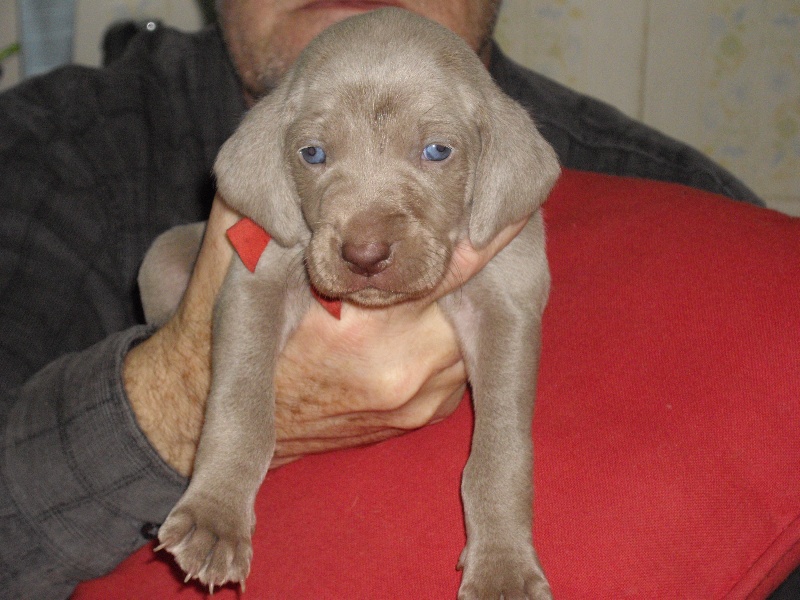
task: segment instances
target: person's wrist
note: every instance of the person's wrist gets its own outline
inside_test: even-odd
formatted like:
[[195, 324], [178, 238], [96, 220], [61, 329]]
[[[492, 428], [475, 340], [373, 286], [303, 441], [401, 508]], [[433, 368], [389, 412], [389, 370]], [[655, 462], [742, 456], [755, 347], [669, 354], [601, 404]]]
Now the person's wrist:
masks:
[[177, 326], [173, 319], [149, 338], [129, 351], [124, 361], [123, 380], [130, 404], [139, 425], [153, 447], [163, 460], [182, 475], [187, 476], [191, 473], [202, 424], [209, 382], [208, 372], [208, 352], [198, 352], [186, 338], [177, 331]]

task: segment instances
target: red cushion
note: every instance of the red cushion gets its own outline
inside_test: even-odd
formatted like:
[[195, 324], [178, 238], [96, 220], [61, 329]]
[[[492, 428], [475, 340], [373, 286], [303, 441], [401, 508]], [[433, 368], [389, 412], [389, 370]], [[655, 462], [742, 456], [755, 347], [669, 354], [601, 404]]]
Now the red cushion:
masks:
[[[535, 423], [536, 544], [557, 599], [764, 598], [800, 561], [800, 220], [680, 186], [566, 171], [546, 206], [553, 287], [544, 323], [543, 354]], [[460, 474], [468, 453], [471, 413], [467, 401], [445, 422], [375, 446], [312, 457], [270, 473], [258, 499], [254, 562], [244, 598], [312, 599], [455, 598], [460, 578], [455, 566], [465, 538], [459, 495]], [[198, 586], [186, 585], [168, 557], [147, 546], [106, 577], [80, 586], [76, 599], [205, 597]], [[215, 598], [236, 598], [236, 590], [224, 589]]]

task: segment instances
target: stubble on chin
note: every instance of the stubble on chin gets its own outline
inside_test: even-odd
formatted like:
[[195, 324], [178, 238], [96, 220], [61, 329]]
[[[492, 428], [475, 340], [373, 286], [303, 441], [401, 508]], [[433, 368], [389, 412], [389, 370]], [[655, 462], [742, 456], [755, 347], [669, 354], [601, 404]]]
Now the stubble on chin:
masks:
[[[291, 68], [309, 40], [302, 41], [292, 34], [277, 28], [268, 39], [257, 42], [241, 37], [235, 40], [226, 39], [229, 49], [233, 50], [233, 58], [240, 76], [246, 97], [250, 105], [271, 92]], [[473, 38], [472, 43], [481, 59], [488, 65], [491, 47], [492, 36], [501, 3], [497, 0], [484, 7], [486, 12], [471, 14], [470, 30], [479, 32], [477, 41]], [[332, 23], [328, 23], [319, 30], [324, 29]]]
[[243, 16], [241, 14], [228, 15], [230, 22], [221, 21], [221, 29], [229, 55], [237, 73], [247, 101], [251, 105], [274, 89], [291, 67], [299, 50], [294, 53], [292, 40], [280, 39], [285, 36], [275, 35], [275, 31], [263, 31], [260, 40], [250, 28], [236, 21]]
[[254, 102], [270, 93], [278, 84], [291, 67], [294, 61], [288, 57], [281, 55], [272, 55], [261, 65], [252, 71], [249, 78], [251, 82], [245, 82], [245, 89], [248, 95]]
[[290, 69], [296, 57], [292, 55], [278, 44], [270, 44], [269, 47], [253, 47], [253, 45], [247, 45], [234, 53], [239, 55], [233, 57], [236, 64], [240, 79], [247, 99], [250, 104], [254, 103], [271, 92], [279, 83], [283, 77]]

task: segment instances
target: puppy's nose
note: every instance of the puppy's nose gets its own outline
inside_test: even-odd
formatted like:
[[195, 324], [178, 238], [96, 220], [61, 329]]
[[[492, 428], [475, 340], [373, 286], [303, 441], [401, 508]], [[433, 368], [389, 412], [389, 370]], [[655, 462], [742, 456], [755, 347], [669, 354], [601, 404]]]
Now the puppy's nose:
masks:
[[377, 242], [357, 243], [345, 242], [341, 248], [341, 253], [342, 257], [346, 262], [349, 269], [354, 273], [359, 275], [368, 277], [381, 272], [388, 267], [391, 254], [391, 245], [385, 242]]

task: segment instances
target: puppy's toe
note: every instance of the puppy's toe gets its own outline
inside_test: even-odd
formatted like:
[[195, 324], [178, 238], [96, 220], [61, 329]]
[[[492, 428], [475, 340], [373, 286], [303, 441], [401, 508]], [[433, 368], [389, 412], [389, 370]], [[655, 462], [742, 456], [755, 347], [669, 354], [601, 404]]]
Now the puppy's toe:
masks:
[[211, 588], [230, 582], [237, 582], [243, 584], [249, 572], [252, 555], [252, 549], [249, 540], [218, 540], [208, 556], [204, 566], [199, 574], [198, 579], [203, 583]]
[[552, 600], [551, 589], [544, 576], [535, 555], [531, 549], [521, 551], [510, 548], [471, 552], [464, 552], [458, 566], [463, 569], [462, 583], [458, 595], [458, 600]]
[[157, 549], [165, 549], [173, 555], [178, 565], [187, 575], [186, 580], [197, 579], [212, 590], [229, 582], [243, 583], [249, 572], [252, 555], [252, 548], [250, 538], [250, 528], [246, 520], [229, 517], [189, 505], [179, 506], [172, 511], [159, 531], [160, 544]]

